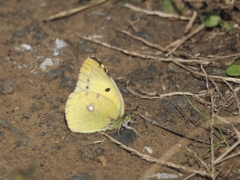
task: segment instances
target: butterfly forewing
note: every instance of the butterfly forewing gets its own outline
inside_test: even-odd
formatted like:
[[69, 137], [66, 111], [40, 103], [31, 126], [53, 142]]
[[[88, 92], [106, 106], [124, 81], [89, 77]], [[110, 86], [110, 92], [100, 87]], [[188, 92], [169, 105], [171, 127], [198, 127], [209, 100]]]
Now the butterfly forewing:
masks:
[[77, 84], [76, 90], [80, 89], [92, 91], [100, 94], [103, 95], [111, 100], [114, 105], [115, 103], [115, 105], [119, 111], [119, 115], [122, 116], [124, 113], [124, 105], [122, 96], [118, 88], [106, 69], [100, 60], [99, 60], [94, 57], [89, 57], [83, 64], [80, 70], [79, 79], [78, 83]]

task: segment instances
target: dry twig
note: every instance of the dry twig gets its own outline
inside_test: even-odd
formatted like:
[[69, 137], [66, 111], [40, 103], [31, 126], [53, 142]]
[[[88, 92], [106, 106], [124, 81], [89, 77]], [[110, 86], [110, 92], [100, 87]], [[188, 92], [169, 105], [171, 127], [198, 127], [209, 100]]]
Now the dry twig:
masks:
[[[224, 77], [218, 76], [207, 75], [207, 76], [212, 78], [221, 82], [228, 81], [236, 83], [240, 83], [240, 79], [228, 77]], [[178, 62], [173, 61], [174, 63], [187, 70], [192, 73], [203, 77], [205, 75], [201, 73], [200, 73], [195, 70], [193, 70]]]
[[129, 83], [128, 81], [126, 84], [126, 88], [129, 92], [138, 97], [144, 99], [160, 99], [172, 96], [177, 96], [181, 95], [186, 96], [190, 96], [192, 97], [197, 101], [205, 105], [210, 105], [210, 103], [204, 100], [205, 99], [201, 98], [207, 94], [204, 92], [200, 92], [197, 94], [196, 94], [189, 92], [174, 92], [170, 93], [162, 94], [156, 92], [144, 93], [141, 92], [142, 94], [137, 93], [137, 92], [130, 88]]
[[70, 16], [76, 13], [84, 10], [97, 5], [107, 1], [108, 0], [93, 0], [91, 1], [87, 4], [86, 5], [75, 8], [65, 11], [60, 12], [56, 14], [44, 19], [44, 21], [50, 21], [65, 17]]
[[134, 35], [125, 30], [119, 31], [121, 30], [116, 30], [127, 35], [133, 38], [134, 39], [138, 40], [142, 42], [148, 46], [155, 49], [159, 50], [163, 52], [165, 51], [165, 47], [164, 49], [162, 46], [155, 44], [152, 43], [140, 37]]
[[[139, 111], [139, 115], [146, 120], [152, 124], [157, 126], [165, 130], [181, 137], [194, 141], [206, 144], [210, 144], [209, 143], [203, 140], [196, 138], [193, 137], [188, 135], [185, 135], [181, 133], [166, 127], [167, 126], [162, 125], [156, 121], [144, 115]], [[192, 135], [192, 132], [191, 133]]]
[[164, 13], [160, 11], [152, 11], [140, 8], [127, 3], [123, 5], [125, 6], [124, 7], [130, 8], [131, 10], [144, 13], [148, 15], [154, 15], [164, 18], [178, 19], [183, 20], [187, 20], [191, 19], [189, 17], [181, 16], [180, 16], [173, 14]]
[[230, 158], [236, 157], [236, 156], [240, 155], [240, 152], [238, 152], [230, 156], [226, 157], [229, 153], [233, 151], [234, 149], [240, 145], [240, 134], [234, 126], [233, 128], [235, 131], [238, 138], [238, 141], [234, 143], [231, 147], [228, 148], [226, 152], [225, 152], [214, 161], [214, 165], [215, 165], [224, 161]]
[[210, 63], [206, 60], [189, 59], [175, 58], [161, 58], [154, 56], [147, 55], [143, 54], [133, 51], [129, 51], [129, 50], [114, 46], [104, 42], [102, 42], [98, 40], [94, 39], [91, 37], [83, 36], [85, 37], [79, 37], [86, 40], [103, 46], [111, 49], [116, 50], [128, 55], [135, 57], [140, 57], [138, 58], [153, 60], [165, 62], [179, 62], [191, 64], [202, 64], [206, 65]]
[[205, 177], [212, 177], [210, 176], [212, 175], [205, 171], [196, 170], [189, 167], [186, 167], [169, 162], [166, 162], [159, 159], [157, 159], [148, 155], [146, 155], [132, 148], [126, 146], [113, 138], [105, 133], [101, 133], [105, 136], [112, 142], [118, 145], [122, 148], [131, 153], [149, 162], [155, 163], [168, 167], [176, 169], [180, 171], [184, 171], [185, 172], [198, 174]]
[[190, 32], [189, 31], [192, 27], [195, 20], [198, 14], [197, 11], [194, 11], [192, 16], [190, 20], [189, 21], [189, 22], [185, 28], [184, 33]]
[[182, 37], [182, 38], [175, 41], [169, 44], [165, 49], [170, 49], [168, 48], [174, 47], [171, 51], [166, 54], [166, 57], [170, 55], [171, 53], [175, 51], [186, 41], [190, 38], [195, 35], [203, 29], [204, 29], [204, 25], [200, 24], [202, 25], [200, 25], [193, 31], [189, 34], [185, 36]]

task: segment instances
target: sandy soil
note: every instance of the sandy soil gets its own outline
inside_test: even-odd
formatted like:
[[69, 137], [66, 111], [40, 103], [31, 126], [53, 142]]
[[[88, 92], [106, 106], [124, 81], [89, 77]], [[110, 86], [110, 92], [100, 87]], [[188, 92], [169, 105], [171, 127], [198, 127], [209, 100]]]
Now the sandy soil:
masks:
[[[125, 84], [129, 80], [131, 89], [138, 93], [142, 92], [163, 94], [175, 92], [185, 92], [198, 93], [206, 90], [206, 83], [205, 78], [197, 76], [169, 61], [165, 62], [132, 56], [80, 38], [88, 35], [102, 42], [131, 51], [152, 55], [160, 51], [151, 47], [118, 31], [124, 29], [133, 34], [155, 44], [165, 47], [172, 42], [183, 37], [185, 27], [188, 21], [150, 16], [140, 12], [136, 12], [123, 6], [126, 1], [108, 1], [70, 16], [51, 21], [43, 21], [54, 14], [77, 7], [87, 5], [89, 1], [59, 1], [27, 0], [15, 1], [0, 1], [0, 16], [1, 22], [0, 33], [0, 99], [0, 179], [18, 179], [22, 176], [26, 179], [139, 179], [155, 178], [156, 173], [166, 173], [174, 175], [181, 179], [188, 176], [190, 172], [176, 170], [149, 162], [124, 150], [99, 133], [85, 134], [74, 133], [70, 132], [66, 124], [64, 110], [66, 101], [70, 93], [74, 90], [81, 65], [85, 59], [93, 54], [102, 60], [121, 91], [126, 105], [126, 114], [132, 114], [132, 121], [131, 126], [139, 133], [140, 137], [132, 131], [121, 128], [120, 132], [116, 131], [107, 131], [106, 133], [138, 151], [159, 159], [197, 170], [203, 170], [204, 166], [186, 147], [192, 150], [209, 166], [210, 162], [210, 126], [206, 125], [208, 120], [196, 110], [200, 110], [203, 114], [211, 117], [211, 99], [209, 94], [205, 94], [203, 99], [210, 104], [201, 103], [190, 96], [174, 95], [162, 98], [146, 99], [137, 96], [127, 90]], [[238, 31], [230, 33], [222, 32], [220, 28], [204, 29], [184, 43], [177, 51], [180, 58], [191, 59], [188, 55], [201, 57], [214, 56], [219, 57], [238, 53], [240, 48]], [[216, 127], [213, 136], [215, 147], [214, 151], [216, 158], [226, 151], [227, 147], [233, 145], [237, 139], [231, 126], [221, 124], [222, 135]], [[233, 158], [216, 166], [216, 172], [220, 172], [219, 179], [238, 177], [239, 173], [240, 163], [239, 158]], [[205, 67], [207, 74], [225, 76], [225, 67], [232, 62], [234, 58], [230, 57], [223, 60], [216, 61]], [[139, 4], [134, 1], [127, 1], [132, 4], [149, 10], [161, 10], [161, 4], [157, 1], [149, 1]], [[223, 105], [218, 114], [225, 117], [234, 116], [238, 111], [234, 100], [229, 107]], [[161, 128], [150, 123], [139, 116], [139, 109], [145, 116], [148, 112], [150, 118], [166, 128]], [[230, 90], [226, 84], [215, 82], [224, 97]], [[189, 63], [200, 72], [200, 63]], [[209, 79], [209, 88], [215, 88], [214, 84]], [[191, 136], [194, 140], [178, 135], [179, 134]], [[207, 178], [198, 175], [193, 178], [203, 179]], [[165, 53], [161, 53], [156, 57], [163, 58]], [[239, 147], [230, 153], [239, 152]], [[239, 14], [236, 10], [235, 17], [240, 18]], [[194, 27], [200, 24], [197, 20]], [[231, 83], [234, 88], [238, 85]], [[224, 137], [227, 143], [223, 143]], [[199, 139], [205, 143], [196, 140]]]

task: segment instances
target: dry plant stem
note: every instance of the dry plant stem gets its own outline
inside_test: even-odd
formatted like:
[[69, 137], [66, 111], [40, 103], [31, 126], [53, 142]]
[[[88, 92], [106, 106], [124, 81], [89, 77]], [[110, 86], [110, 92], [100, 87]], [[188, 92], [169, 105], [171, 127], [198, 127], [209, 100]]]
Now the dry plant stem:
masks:
[[225, 84], [226, 83], [233, 93], [236, 101], [237, 103], [238, 111], [238, 115], [240, 115], [240, 103], [235, 90], [233, 88], [228, 82], [224, 80]]
[[208, 2], [210, 0], [183, 0], [186, 2]]
[[200, 175], [203, 176], [211, 177], [211, 175], [205, 171], [201, 171], [197, 170], [191, 168], [178, 165], [170, 162], [166, 162], [155, 158], [148, 155], [143, 154], [132, 148], [126, 146], [113, 138], [105, 133], [101, 133], [105, 136], [111, 141], [132, 154], [133, 154], [141, 158], [142, 159], [147, 160], [145, 161], [156, 163], [161, 165], [164, 166], [176, 169], [180, 171], [182, 171], [190, 173], [195, 173]]
[[90, 37], [89, 37], [83, 36], [85, 37], [79, 37], [81, 38], [88, 41], [101, 45], [105, 47], [119, 51], [123, 53], [134, 57], [138, 57], [143, 59], [147, 59], [159, 61], [166, 62], [179, 62], [186, 63], [190, 64], [191, 63], [196, 64], [200, 64], [209, 65], [207, 64], [211, 63], [206, 60], [187, 59], [175, 58], [161, 58], [154, 56], [147, 55], [132, 51], [129, 51], [125, 49], [110, 45], [110, 44], [103, 42], [97, 40]]
[[210, 77], [209, 78], [214, 85], [215, 88], [221, 98], [223, 98], [223, 96], [218, 86], [214, 80]]
[[148, 46], [155, 49], [162, 51], [165, 51], [165, 49], [159, 45], [154, 44], [140, 37], [133, 35], [127, 31], [125, 30], [119, 31], [118, 29], [118, 31], [127, 35], [133, 38], [134, 39], [138, 40], [142, 42]]
[[[191, 63], [196, 64], [202, 64], [207, 65], [214, 61], [221, 59], [225, 59], [233, 57], [240, 57], [240, 53], [223, 56], [219, 57], [215, 57], [207, 59], [199, 57], [197, 60], [195, 56], [194, 59], [190, 59], [174, 58], [161, 58], [154, 56], [147, 55], [139, 53], [125, 49], [110, 45], [110, 44], [96, 40], [89, 36], [82, 36], [84, 37], [80, 37], [80, 38], [103, 46], [114, 50], [119, 51], [125, 54], [135, 57], [140, 57], [138, 58], [153, 60], [167, 62], [179, 62], [191, 64]], [[230, 78], [228, 79], [233, 79], [229, 81], [232, 81], [236, 78]]]
[[[157, 53], [154, 54], [158, 56], [162, 54], [164, 53], [162, 52], [167, 52], [167, 50], [161, 46], [156, 44], [154, 44], [140, 37], [136, 36], [125, 30], [119, 31], [121, 30], [117, 30], [117, 31], [125, 34], [136, 40], [137, 40], [152, 48], [159, 50]], [[175, 52], [172, 52], [174, 55], [179, 56], [179, 53]]]
[[201, 103], [206, 105], [210, 105], [211, 104], [205, 101], [205, 100], [201, 98], [199, 94], [194, 94], [190, 92], [175, 92], [164, 94], [154, 93], [154, 97], [153, 95], [140, 94], [131, 89], [129, 85], [128, 84], [127, 82], [126, 88], [129, 92], [138, 97], [144, 99], [159, 99], [172, 96], [180, 95], [187, 96], [191, 96], [197, 101]]
[[[27, 136], [20, 131], [6, 120], [0, 118], [0, 126], [1, 126], [6, 129], [13, 133], [25, 144], [28, 139], [29, 139], [28, 136]], [[6, 150], [9, 148], [5, 148], [5, 149], [0, 149], [1, 152], [5, 150], [6, 149]]]
[[154, 15], [164, 18], [178, 19], [183, 20], [189, 20], [190, 18], [188, 17], [175, 15], [173, 14], [164, 13], [160, 11], [152, 11], [140, 8], [127, 3], [123, 5], [123, 6], [128, 8], [134, 11], [140, 12], [144, 13], [148, 15]]
[[20, 137], [24, 137], [24, 134], [22, 133], [18, 130], [6, 120], [2, 119], [0, 119], [0, 125], [4, 128], [19, 136]]
[[[235, 145], [233, 145], [225, 152], [219, 157], [214, 161], [214, 164], [217, 164], [223, 161], [224, 156], [225, 157], [232, 151], [240, 144], [240, 140], [239, 140], [235, 143], [233, 144]], [[239, 152], [234, 155], [239, 155], [240, 152]], [[229, 159], [229, 157], [225, 158], [228, 159]]]
[[190, 20], [189, 21], [189, 22], [185, 28], [184, 32], [185, 34], [191, 29], [196, 18], [198, 14], [197, 11], [193, 11], [193, 14]]
[[134, 21], [128, 21], [129, 23], [130, 24], [123, 28], [124, 29], [125, 29], [129, 27], [131, 27], [135, 32], [138, 31], [136, 27], [136, 25], [139, 21], [140, 23], [141, 17], [140, 17]]
[[190, 59], [174, 58], [161, 58], [154, 56], [152, 56], [144, 54], [139, 53], [134, 51], [130, 51], [125, 49], [114, 46], [104, 42], [98, 41], [100, 40], [92, 39], [94, 38], [83, 36], [85, 37], [79, 37], [81, 38], [88, 41], [98, 44], [111, 49], [119, 51], [127, 55], [144, 59], [154, 60], [158, 61], [167, 62], [178, 62], [190, 64], [202, 64], [206, 65], [210, 64], [210, 61], [208, 60]]
[[211, 125], [210, 138], [210, 142], [211, 158], [211, 171], [213, 179], [215, 179], [216, 178], [215, 173], [214, 158], [215, 160], [214, 149], [214, 140], [213, 136], [214, 130], [214, 111], [215, 107], [214, 98], [214, 94], [209, 89], [208, 76], [204, 68], [203, 69], [203, 65], [201, 63], [201, 68], [204, 74], [206, 85], [207, 90], [210, 92], [211, 96], [211, 116], [212, 114], [211, 120], [210, 127]]
[[214, 137], [213, 133], [214, 135], [214, 113], [215, 105], [213, 95], [211, 97], [212, 107], [211, 105], [212, 109], [212, 112], [211, 125], [210, 137], [211, 147], [211, 171], [213, 178], [213, 180], [216, 179], [215, 172], [215, 167], [214, 162], [215, 158], [214, 151], [214, 140], [213, 135]]
[[206, 144], [210, 144], [209, 143], [203, 140], [196, 138], [194, 138], [188, 135], [184, 135], [171, 129], [166, 127], [162, 125], [156, 121], [151, 119], [151, 118], [144, 116], [140, 111], [139, 114], [142, 118], [146, 120], [152, 124], [157, 126], [165, 130], [170, 132], [183, 138], [187, 138], [186, 139], [202, 143]]
[[[238, 130], [237, 132], [237, 130], [233, 125], [233, 128], [235, 131], [238, 138], [238, 141], [235, 143], [229, 148], [227, 148], [229, 149], [225, 152], [213, 162], [215, 163], [213, 164], [217, 164], [223, 161], [224, 157], [226, 159], [229, 159], [229, 157], [225, 157], [238, 146], [239, 146], [240, 142], [240, 136], [239, 138], [240, 135]], [[235, 155], [239, 155], [239, 152], [235, 154]]]
[[[208, 75], [208, 77], [209, 77], [222, 82], [227, 81], [233, 82], [236, 83], [240, 83], [240, 79], [227, 77], [215, 76]], [[198, 75], [203, 77], [205, 75], [201, 73], [200, 73], [195, 70], [193, 70], [178, 62], [174, 61], [172, 62], [183, 68], [194, 74]]]
[[224, 117], [217, 115], [215, 115], [216, 120], [220, 123], [223, 124], [235, 124], [239, 123], [240, 119], [240, 116], [230, 116]]
[[173, 96], [180, 95], [193, 96], [194, 94], [190, 92], [175, 92], [164, 94], [156, 94], [156, 96], [143, 95], [138, 93], [134, 91], [130, 88], [129, 87], [128, 85], [127, 87], [126, 87], [129, 92], [130, 92], [134, 95], [140, 97], [138, 98], [147, 99], [160, 99]]
[[201, 66], [200, 66], [204, 74], [205, 79], [206, 83], [206, 88], [209, 92], [209, 86], [207, 72], [206, 74], [205, 68], [204, 70], [202, 63]]
[[193, 173], [191, 174], [182, 180], [186, 180], [190, 179], [196, 175], [197, 174]]
[[187, 35], [182, 37], [182, 38], [175, 41], [169, 44], [165, 49], [167, 49], [167, 50], [172, 47], [175, 46], [172, 50], [165, 55], [166, 57], [168, 56], [175, 51], [186, 41], [193, 36], [199, 32], [203, 29], [204, 29], [204, 24], [203, 26], [202, 24], [198, 26], [194, 31]]
[[234, 57], [238, 58], [240, 55], [240, 53], [236, 53], [238, 54], [233, 54], [222, 56], [216, 56], [218, 57], [213, 56], [209, 56], [210, 59], [208, 60], [213, 61], [223, 59]]
[[93, 0], [91, 1], [87, 4], [86, 5], [75, 8], [65, 11], [63, 11], [54, 15], [51, 16], [43, 20], [45, 21], [49, 21], [65, 17], [72, 15], [76, 13], [84, 10], [97, 5], [107, 1], [108, 0]]
[[[214, 163], [215, 165], [220, 163], [229, 159], [240, 155], [240, 152], [234, 154], [227, 156], [227, 157], [220, 160], [216, 162], [216, 160]], [[239, 144], [239, 143], [238, 142], [238, 144]]]
[[196, 159], [201, 162], [201, 163], [205, 168], [205, 170], [206, 168], [209, 173], [210, 171], [210, 170], [206, 163], [200, 158], [197, 156], [196, 152], [195, 152], [192, 150], [186, 147], [186, 148], [189, 152], [193, 153]]

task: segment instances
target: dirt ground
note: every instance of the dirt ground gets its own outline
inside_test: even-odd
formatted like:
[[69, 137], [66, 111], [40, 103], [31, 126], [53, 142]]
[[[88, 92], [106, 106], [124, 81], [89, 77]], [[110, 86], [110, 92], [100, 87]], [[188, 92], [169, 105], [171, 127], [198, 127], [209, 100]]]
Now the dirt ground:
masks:
[[[161, 2], [149, 0], [139, 4], [134, 1], [108, 1], [86, 9], [70, 16], [50, 21], [44, 21], [49, 17], [60, 12], [89, 4], [89, 1], [73, 0], [68, 1], [20, 0], [0, 1], [0, 18], [1, 22], [0, 31], [0, 96], [1, 100], [0, 119], [0, 179], [85, 179], [163, 179], [164, 175], [173, 179], [183, 179], [192, 174], [192, 179], [210, 179], [210, 177], [192, 173], [191, 169], [209, 173], [215, 171], [219, 179], [234, 179], [240, 176], [240, 157], [236, 156], [215, 165], [211, 165], [213, 155], [217, 159], [239, 141], [236, 134], [239, 129], [239, 120], [229, 124], [218, 123], [211, 129], [210, 122], [213, 112], [222, 117], [236, 117], [239, 113], [237, 101], [240, 93], [237, 89], [233, 95], [230, 87], [235, 88], [239, 87], [239, 82], [228, 81], [225, 83], [208, 78], [207, 83], [205, 76], [198, 76], [183, 68], [170, 60], [164, 61], [166, 52], [159, 53], [159, 49], [150, 47], [142, 42], [121, 32], [123, 30], [154, 44], [165, 47], [175, 40], [183, 38], [187, 20], [163, 18], [149, 15], [125, 7], [125, 2], [148, 10], [161, 10]], [[133, 131], [122, 128], [118, 131], [106, 131], [107, 134], [139, 152], [155, 158], [181, 166], [174, 168], [168, 165], [162, 166], [152, 161], [144, 159], [123, 149], [100, 133], [84, 134], [70, 132], [65, 121], [65, 103], [70, 93], [74, 90], [81, 65], [85, 59], [92, 55], [100, 58], [117, 84], [124, 98], [126, 109], [126, 114], [132, 114], [133, 121], [130, 125], [138, 132], [140, 136], [136, 135]], [[240, 55], [230, 56], [238, 53], [240, 49], [239, 36], [239, 28], [230, 33], [223, 32], [220, 27], [210, 29], [204, 28], [195, 35], [182, 44], [170, 58], [181, 58], [189, 62], [181, 62], [187, 67], [192, 68], [196, 72], [202, 73], [201, 64], [207, 74], [226, 78], [225, 71], [226, 67], [238, 59]], [[136, 56], [83, 39], [84, 36], [133, 52], [157, 57], [161, 60]], [[232, 155], [239, 153], [239, 144], [228, 153]], [[207, 64], [198, 62], [209, 58], [218, 58]], [[240, 19], [239, 11], [235, 10], [231, 11], [236, 19]], [[179, 93], [160, 98], [159, 94], [175, 93]], [[201, 24], [197, 19], [193, 25], [193, 29]], [[126, 87], [126, 81], [134, 92], [130, 92]], [[239, 22], [229, 19], [229, 22], [238, 24]], [[188, 172], [180, 167], [187, 167]], [[154, 123], [149, 122], [146, 118], [151, 119]], [[206, 93], [208, 88], [212, 93]], [[197, 96], [192, 96], [187, 93], [192, 93]], [[140, 111], [145, 117], [140, 117]], [[211, 139], [213, 143], [211, 148]]]

